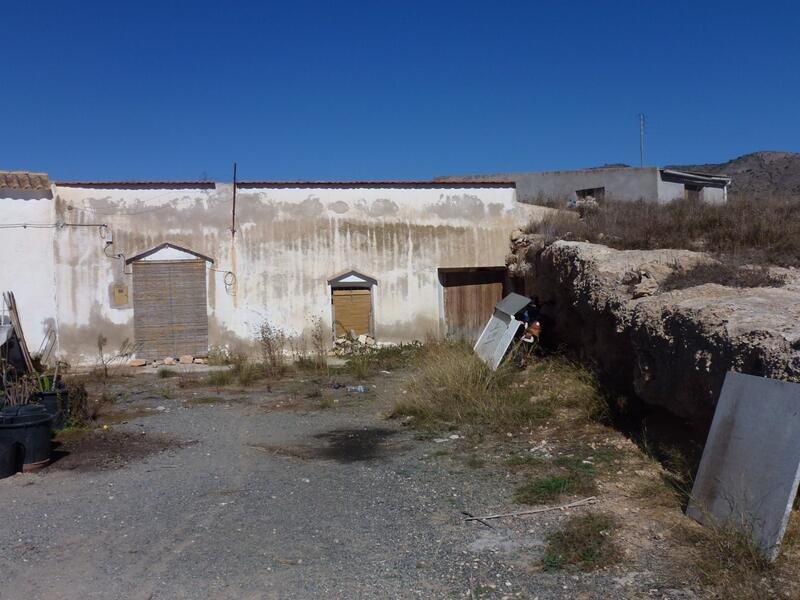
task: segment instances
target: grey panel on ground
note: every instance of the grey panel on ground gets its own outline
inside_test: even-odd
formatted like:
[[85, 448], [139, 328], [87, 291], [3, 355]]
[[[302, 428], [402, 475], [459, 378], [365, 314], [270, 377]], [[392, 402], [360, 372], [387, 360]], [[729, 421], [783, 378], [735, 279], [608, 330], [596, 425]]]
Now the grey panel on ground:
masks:
[[519, 328], [523, 323], [496, 309], [474, 346], [475, 353], [494, 370], [501, 363]]
[[730, 372], [725, 379], [686, 514], [704, 524], [728, 524], [749, 534], [768, 559], [774, 560], [778, 554], [800, 478], [800, 385], [792, 383]]

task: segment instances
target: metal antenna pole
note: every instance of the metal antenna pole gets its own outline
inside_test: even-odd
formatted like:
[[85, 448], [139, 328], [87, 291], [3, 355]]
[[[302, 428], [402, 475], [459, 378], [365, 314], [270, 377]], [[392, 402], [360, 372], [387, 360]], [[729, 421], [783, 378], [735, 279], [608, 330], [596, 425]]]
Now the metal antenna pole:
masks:
[[236, 231], [235, 224], [236, 199], [237, 183], [237, 164], [238, 163], [234, 162], [233, 169], [233, 193], [232, 216], [232, 222], [231, 229], [232, 237], [234, 236]]
[[640, 167], [643, 167], [644, 159], [644, 113], [639, 113], [640, 135]]

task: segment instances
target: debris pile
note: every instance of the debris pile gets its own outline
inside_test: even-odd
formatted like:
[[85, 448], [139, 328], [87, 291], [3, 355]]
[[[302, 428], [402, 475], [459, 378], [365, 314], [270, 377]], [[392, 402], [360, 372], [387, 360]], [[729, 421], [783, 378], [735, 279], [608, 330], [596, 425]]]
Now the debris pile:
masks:
[[371, 336], [362, 334], [358, 336], [341, 336], [336, 338], [334, 342], [334, 348], [331, 353], [335, 356], [347, 356], [356, 353], [362, 352], [371, 348], [375, 347], [376, 343], [375, 339]]

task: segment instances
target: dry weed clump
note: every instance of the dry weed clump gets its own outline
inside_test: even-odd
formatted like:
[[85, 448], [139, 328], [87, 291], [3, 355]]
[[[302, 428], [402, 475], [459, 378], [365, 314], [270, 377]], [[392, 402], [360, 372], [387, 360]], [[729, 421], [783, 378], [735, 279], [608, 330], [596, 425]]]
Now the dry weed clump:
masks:
[[338, 370], [350, 374], [359, 379], [365, 379], [376, 375], [381, 371], [392, 371], [406, 367], [414, 361], [419, 353], [423, 350], [423, 346], [419, 341], [410, 343], [388, 346], [368, 346], [364, 344], [354, 344], [347, 348], [337, 351], [337, 356], [346, 359], [346, 364]]
[[591, 571], [617, 563], [621, 558], [622, 554], [612, 535], [617, 527], [617, 520], [609, 514], [591, 512], [586, 514], [572, 516], [566, 519], [560, 529], [547, 536], [547, 546], [543, 560], [545, 570], [552, 571], [570, 567], [585, 571]]
[[412, 370], [412, 376], [405, 396], [395, 403], [393, 414], [413, 416], [418, 424], [427, 427], [446, 424], [467, 424], [495, 431], [506, 431], [528, 426], [537, 421], [553, 416], [556, 410], [562, 408], [576, 410], [578, 416], [590, 420], [602, 420], [608, 415], [608, 404], [592, 374], [575, 363], [560, 355], [539, 358], [523, 373], [509, 360], [503, 362], [494, 372], [473, 352], [470, 346], [462, 342], [438, 342], [415, 348], [409, 359]]
[[665, 204], [649, 201], [630, 202], [606, 200], [594, 211], [587, 212], [579, 220], [575, 211], [559, 211], [529, 225], [528, 232], [543, 234], [548, 242], [563, 239], [601, 243], [617, 249], [641, 249], [674, 248], [709, 252], [716, 255], [732, 258], [741, 263], [772, 264], [783, 266], [800, 266], [800, 201], [792, 198], [772, 197], [762, 198], [731, 198], [726, 204], [715, 204], [686, 200], [678, 200]]
[[414, 362], [414, 367], [406, 396], [395, 403], [393, 414], [413, 416], [421, 426], [434, 426], [448, 423], [476, 425], [495, 430], [506, 430], [511, 427], [525, 426], [541, 416], [537, 404], [530, 402], [530, 393], [522, 386], [514, 385], [518, 373], [510, 363], [504, 363], [494, 372], [475, 355], [468, 345], [461, 343], [440, 343], [427, 345]]
[[606, 421], [610, 415], [609, 402], [592, 372], [562, 354], [555, 354], [537, 358], [527, 369], [524, 374], [525, 385], [533, 393], [532, 400], [543, 407], [574, 409], [578, 416], [590, 421]]
[[[703, 586], [712, 589], [722, 598], [772, 599], [784, 587], [779, 581], [781, 566], [767, 561], [753, 542], [750, 536], [731, 526], [690, 526], [686, 525], [676, 533], [693, 548], [689, 569], [696, 575]], [[799, 591], [795, 582], [795, 593]]]
[[289, 340], [289, 344], [296, 368], [305, 371], [310, 371], [316, 373], [326, 372], [328, 368], [327, 363], [327, 349], [329, 337], [324, 326], [322, 319], [318, 317], [309, 318], [310, 325], [309, 334], [304, 333]]
[[273, 378], [281, 376], [285, 372], [286, 366], [286, 347], [288, 342], [288, 338], [284, 331], [265, 319], [259, 324], [256, 336], [262, 360], [268, 376]]
[[715, 598], [749, 599], [800, 598], [800, 580], [797, 576], [797, 562], [800, 557], [800, 514], [795, 509], [791, 515], [777, 559], [773, 562], [768, 561], [756, 545], [750, 532], [753, 526], [752, 516], [734, 511], [728, 522], [715, 524], [714, 519], [705, 519], [706, 523], [702, 526], [687, 519], [673, 530], [674, 541], [688, 548], [674, 565], [683, 577], [691, 573], [702, 587], [712, 593]]
[[536, 477], [516, 489], [514, 493], [514, 501], [518, 503], [532, 505], [544, 504], [558, 499], [564, 495], [583, 495], [594, 494], [597, 490], [595, 481], [597, 471], [593, 463], [572, 457], [562, 457], [543, 467], [548, 473]]
[[779, 287], [785, 284], [786, 280], [785, 276], [773, 274], [767, 266], [739, 266], [723, 263], [701, 263], [687, 269], [679, 266], [661, 282], [659, 287], [665, 291], [683, 289], [708, 283], [713, 283], [729, 287], [749, 288], [756, 287]]

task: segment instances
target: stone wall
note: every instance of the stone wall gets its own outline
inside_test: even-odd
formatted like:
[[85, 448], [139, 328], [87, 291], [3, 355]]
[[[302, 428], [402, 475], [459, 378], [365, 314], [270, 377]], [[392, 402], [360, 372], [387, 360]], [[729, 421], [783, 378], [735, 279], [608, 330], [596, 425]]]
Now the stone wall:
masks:
[[633, 395], [650, 404], [663, 406], [676, 415], [700, 421], [710, 420], [727, 370], [800, 382], [800, 274], [795, 270], [780, 269], [788, 279], [784, 287], [735, 289], [710, 283], [682, 290], [662, 292], [659, 284], [679, 265], [687, 268], [701, 261], [713, 261], [708, 255], [683, 250], [619, 251], [595, 244], [559, 241], [545, 247], [539, 237], [517, 233], [512, 242], [512, 254], [507, 258], [511, 274], [516, 276], [522, 290], [540, 299], [550, 343], [567, 345], [595, 365], [605, 384], [618, 393]]

